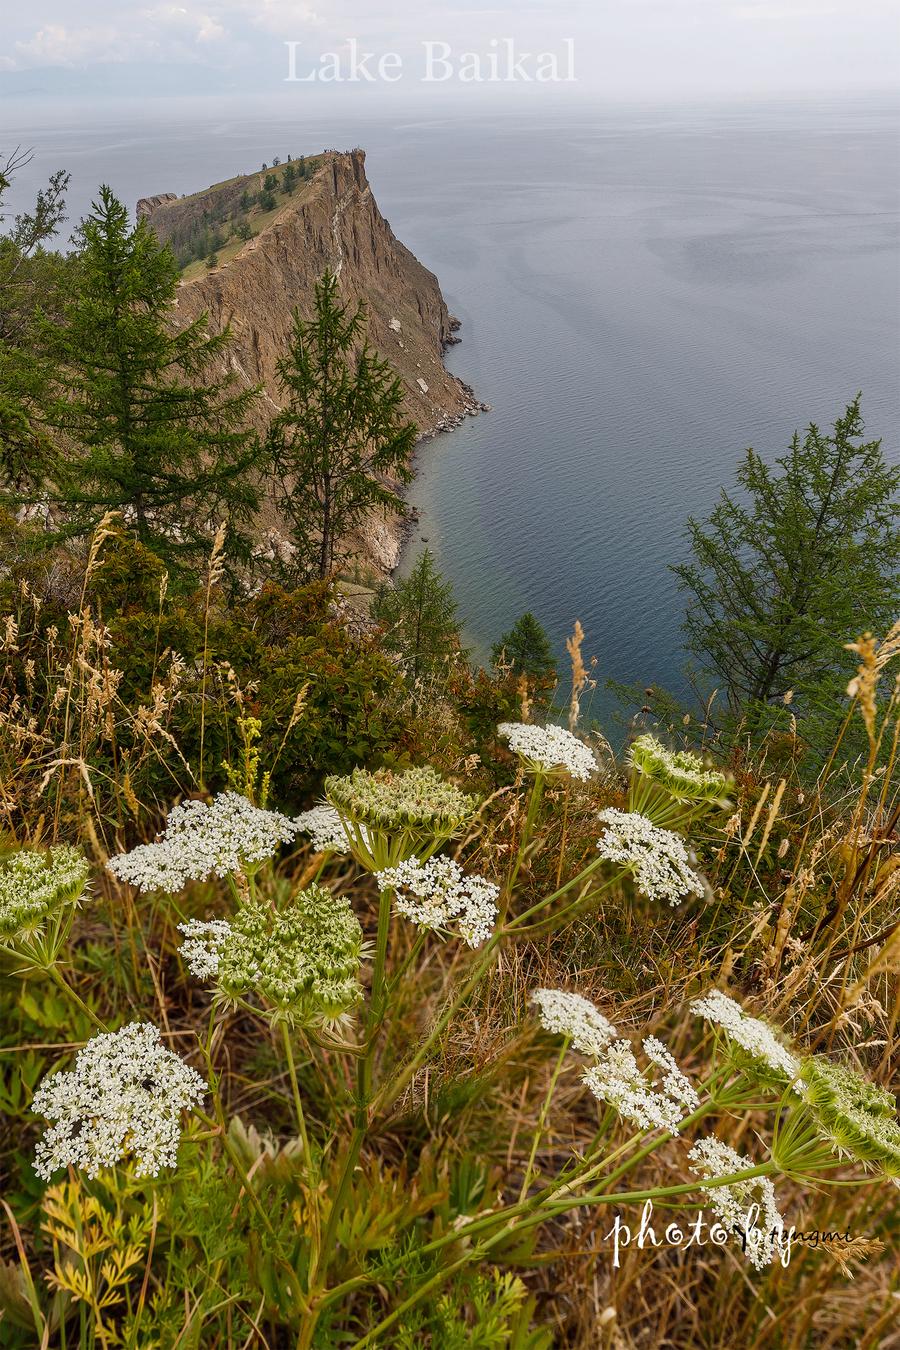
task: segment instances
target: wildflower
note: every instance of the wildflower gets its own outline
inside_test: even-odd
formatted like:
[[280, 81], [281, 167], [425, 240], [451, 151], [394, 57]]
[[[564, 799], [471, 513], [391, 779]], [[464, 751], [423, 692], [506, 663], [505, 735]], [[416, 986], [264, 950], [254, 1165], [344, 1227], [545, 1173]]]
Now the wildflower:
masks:
[[599, 1011], [592, 1002], [577, 993], [540, 987], [531, 994], [531, 1001], [538, 1006], [540, 1024], [547, 1032], [568, 1037], [574, 1049], [583, 1054], [600, 1057], [616, 1035], [616, 1029]]
[[392, 868], [379, 872], [375, 878], [382, 890], [392, 889], [396, 891], [395, 906], [400, 913], [417, 924], [436, 930], [445, 930], [455, 921], [460, 934], [470, 947], [477, 948], [490, 938], [496, 918], [499, 887], [479, 876], [465, 874], [457, 862], [445, 857], [434, 857], [423, 863], [414, 856]]
[[332, 1025], [343, 1019], [363, 997], [357, 974], [365, 953], [362, 931], [346, 897], [337, 897], [324, 887], [313, 885], [295, 895], [287, 905], [277, 910], [261, 900], [249, 899], [229, 922], [201, 925], [201, 933], [188, 924], [182, 926], [187, 938], [181, 949], [192, 970], [201, 978], [214, 978], [219, 999], [235, 1004], [255, 994], [273, 1009], [272, 1018], [303, 1026]]
[[294, 818], [294, 823], [299, 833], [310, 835], [314, 853], [349, 853], [350, 843], [339, 812], [327, 803], [322, 803]]
[[897, 1120], [894, 1095], [863, 1077], [847, 1066], [817, 1055], [802, 1061], [795, 1088], [806, 1103], [815, 1121], [819, 1134], [831, 1143], [840, 1154], [850, 1156], [864, 1164], [877, 1167], [892, 1179], [900, 1178], [900, 1125]]
[[79, 899], [87, 882], [89, 864], [79, 850], [65, 845], [44, 851], [22, 850], [0, 864], [0, 942], [14, 942], [39, 931], [51, 916]]
[[142, 891], [177, 892], [189, 881], [203, 881], [210, 877], [252, 872], [274, 855], [280, 844], [292, 841], [298, 831], [296, 825], [280, 813], [258, 808], [239, 793], [228, 791], [220, 794], [209, 804], [196, 800], [187, 800], [169, 812], [165, 830], [157, 842], [138, 846], [130, 852], [111, 859], [107, 867], [119, 880], [129, 882]]
[[793, 1081], [799, 1072], [800, 1062], [780, 1041], [774, 1029], [764, 1021], [748, 1015], [738, 1003], [718, 989], [712, 989], [701, 998], [694, 1001], [690, 1005], [692, 1011], [714, 1025], [722, 1027], [728, 1037], [754, 1064], [772, 1072], [780, 1082]]
[[651, 1037], [643, 1042], [644, 1051], [651, 1065], [664, 1070], [661, 1084], [653, 1080], [659, 1075], [648, 1074], [639, 1067], [629, 1042], [624, 1040], [615, 1041], [604, 1050], [602, 1057], [584, 1073], [583, 1080], [595, 1097], [614, 1107], [622, 1117], [645, 1129], [660, 1128], [673, 1133], [677, 1132], [686, 1114], [686, 1109], [695, 1110], [700, 1100], [692, 1086], [661, 1042]]
[[225, 920], [214, 920], [206, 922], [197, 920], [190, 920], [177, 926], [186, 937], [180, 948], [181, 954], [191, 973], [200, 980], [214, 978], [218, 972], [220, 953], [231, 932], [231, 924]]
[[719, 802], [726, 796], [726, 778], [721, 772], [706, 767], [700, 757], [688, 751], [671, 752], [652, 735], [646, 734], [637, 738], [631, 747], [630, 760], [633, 767], [638, 773], [662, 787], [671, 796], [684, 802]]
[[538, 775], [545, 775], [564, 772], [576, 780], [587, 781], [596, 770], [596, 761], [589, 747], [568, 731], [556, 725], [541, 727], [525, 723], [501, 723], [498, 727], [498, 734], [507, 741], [511, 749], [523, 762], [528, 772]]
[[77, 1053], [73, 1069], [46, 1077], [34, 1095], [33, 1110], [53, 1122], [37, 1144], [34, 1170], [47, 1181], [55, 1170], [71, 1165], [81, 1168], [93, 1179], [103, 1167], [111, 1167], [130, 1156], [134, 1158], [136, 1176], [156, 1176], [162, 1168], [176, 1165], [182, 1111], [201, 1101], [207, 1088], [202, 1078], [162, 1043], [159, 1029], [148, 1023], [130, 1023], [116, 1032], [96, 1035]]
[[654, 825], [648, 818], [637, 813], [608, 808], [600, 813], [599, 818], [607, 827], [597, 846], [602, 858], [632, 870], [638, 888], [652, 900], [665, 899], [674, 907], [686, 894], [703, 895], [703, 881], [689, 866], [689, 858], [683, 841], [677, 834]]
[[378, 871], [416, 855], [421, 859], [427, 857], [461, 829], [477, 808], [478, 801], [444, 780], [431, 766], [422, 766], [399, 773], [384, 770], [371, 773], [361, 768], [344, 777], [326, 778], [325, 791], [329, 802], [339, 813], [355, 857], [369, 870]]
[[[726, 1228], [738, 1234], [751, 1263], [757, 1270], [774, 1261], [784, 1229], [784, 1220], [777, 1206], [774, 1185], [768, 1177], [757, 1176], [723, 1185], [701, 1188], [711, 1207]], [[714, 1136], [705, 1136], [689, 1150], [688, 1157], [696, 1174], [710, 1182], [755, 1167], [752, 1159], [741, 1155]]]

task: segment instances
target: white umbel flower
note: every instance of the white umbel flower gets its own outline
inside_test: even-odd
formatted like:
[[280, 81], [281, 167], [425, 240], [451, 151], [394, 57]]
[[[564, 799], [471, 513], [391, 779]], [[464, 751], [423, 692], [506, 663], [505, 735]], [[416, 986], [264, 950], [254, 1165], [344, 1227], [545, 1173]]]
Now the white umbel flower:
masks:
[[[774, 1186], [769, 1178], [759, 1176], [725, 1185], [702, 1189], [711, 1207], [726, 1228], [735, 1232], [744, 1245], [747, 1257], [755, 1268], [760, 1269], [774, 1261], [784, 1229], [784, 1220], [777, 1206]], [[752, 1158], [741, 1155], [714, 1136], [707, 1136], [698, 1141], [688, 1153], [694, 1173], [707, 1180], [714, 1180], [755, 1167]]]
[[648, 1038], [644, 1043], [644, 1051], [651, 1064], [664, 1070], [661, 1084], [653, 1081], [654, 1077], [639, 1067], [630, 1043], [622, 1039], [608, 1046], [597, 1063], [585, 1072], [583, 1079], [591, 1092], [600, 1100], [609, 1104], [624, 1118], [644, 1129], [660, 1128], [673, 1133], [677, 1132], [685, 1116], [699, 1104], [698, 1096], [665, 1047], [656, 1038]]
[[646, 817], [638, 813], [609, 808], [599, 813], [599, 820], [607, 827], [597, 846], [602, 858], [632, 870], [637, 887], [651, 900], [667, 900], [672, 907], [689, 894], [700, 895], [704, 893], [703, 881], [690, 867], [685, 844], [679, 835], [656, 826]]
[[398, 911], [417, 924], [436, 930], [447, 930], [454, 922], [460, 935], [470, 947], [477, 948], [491, 937], [498, 910], [499, 887], [479, 876], [465, 874], [456, 861], [437, 855], [423, 864], [415, 856], [375, 875], [381, 890], [392, 889], [396, 892], [395, 904]]
[[793, 1082], [800, 1072], [800, 1062], [779, 1040], [774, 1030], [766, 1022], [748, 1015], [738, 1003], [718, 989], [713, 989], [690, 1004], [691, 1010], [709, 1022], [722, 1028], [730, 1039], [752, 1058], [780, 1077]]
[[185, 936], [185, 941], [181, 944], [180, 952], [191, 973], [199, 980], [208, 980], [214, 978], [218, 972], [221, 952], [231, 933], [231, 924], [225, 920], [202, 921], [198, 920], [190, 920], [177, 926]]
[[56, 1170], [71, 1165], [82, 1169], [93, 1179], [101, 1169], [133, 1156], [136, 1176], [153, 1176], [176, 1163], [182, 1112], [201, 1101], [207, 1089], [202, 1077], [162, 1044], [159, 1030], [150, 1023], [130, 1023], [116, 1032], [96, 1035], [77, 1053], [73, 1069], [46, 1077], [34, 1095], [32, 1109], [52, 1122], [36, 1147], [35, 1171], [47, 1181]]
[[539, 988], [532, 992], [530, 999], [537, 1007], [541, 1026], [550, 1033], [568, 1037], [574, 1049], [583, 1054], [600, 1057], [609, 1044], [616, 1036], [616, 1029], [599, 1011], [592, 1002], [577, 993], [555, 989]]
[[160, 891], [171, 894], [181, 890], [187, 882], [252, 870], [273, 856], [281, 844], [292, 842], [297, 832], [297, 826], [282, 814], [257, 807], [240, 794], [228, 791], [220, 794], [210, 804], [195, 800], [184, 801], [169, 813], [165, 830], [157, 842], [138, 846], [130, 852], [111, 859], [107, 867], [121, 881], [129, 882], [144, 892]]
[[345, 854], [350, 852], [350, 843], [339, 812], [329, 804], [323, 803], [312, 808], [294, 818], [294, 823], [299, 833], [310, 836], [313, 850], [318, 853], [332, 853]]
[[576, 780], [587, 781], [595, 772], [597, 767], [595, 758], [589, 747], [565, 729], [555, 725], [542, 727], [524, 723], [500, 723], [497, 729], [499, 735], [507, 741], [511, 750], [521, 758], [529, 772], [544, 775], [563, 771]]

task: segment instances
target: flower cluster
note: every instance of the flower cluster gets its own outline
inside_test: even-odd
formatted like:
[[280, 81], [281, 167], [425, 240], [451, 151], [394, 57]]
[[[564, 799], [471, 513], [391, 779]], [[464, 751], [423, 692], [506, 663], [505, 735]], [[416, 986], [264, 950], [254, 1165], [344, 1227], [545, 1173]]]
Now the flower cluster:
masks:
[[417, 855], [429, 855], [460, 830], [477, 809], [478, 800], [445, 781], [431, 766], [421, 766], [398, 773], [386, 770], [370, 772], [358, 767], [348, 776], [326, 778], [325, 791], [328, 801], [339, 813], [354, 855], [363, 866], [376, 871]]
[[87, 882], [89, 864], [78, 849], [60, 845], [47, 851], [25, 850], [16, 853], [0, 864], [0, 941], [14, 941], [40, 930], [47, 919], [66, 905], [74, 904], [80, 897]]
[[340, 813], [332, 806], [324, 802], [295, 817], [294, 824], [299, 833], [309, 835], [311, 839], [313, 850], [318, 853], [349, 853], [350, 843]]
[[541, 1025], [547, 1032], [568, 1037], [573, 1048], [583, 1054], [598, 1057], [602, 1055], [610, 1042], [616, 1038], [616, 1029], [589, 1000], [574, 992], [544, 988], [539, 988], [531, 993], [531, 1001], [537, 1005]]
[[255, 994], [273, 1009], [273, 1019], [306, 1026], [337, 1024], [362, 999], [358, 968], [365, 954], [362, 931], [346, 897], [337, 897], [324, 887], [313, 885], [297, 894], [278, 911], [262, 900], [248, 900], [231, 920], [181, 926], [187, 937], [181, 952], [198, 978], [213, 978], [220, 999], [233, 1004]]
[[631, 869], [638, 887], [649, 899], [664, 899], [674, 906], [687, 894], [703, 895], [704, 891], [702, 879], [690, 868], [686, 847], [679, 835], [654, 825], [646, 816], [609, 807], [600, 813], [599, 819], [607, 827], [597, 846], [601, 856], [606, 860]]
[[73, 1069], [46, 1077], [34, 1095], [33, 1110], [52, 1122], [36, 1147], [35, 1171], [47, 1181], [56, 1170], [70, 1165], [82, 1168], [92, 1178], [102, 1169], [132, 1156], [137, 1176], [156, 1176], [163, 1167], [176, 1165], [182, 1111], [201, 1101], [207, 1087], [201, 1077], [163, 1044], [159, 1030], [149, 1023], [130, 1023], [116, 1032], [97, 1035], [77, 1053]]
[[601, 1057], [583, 1075], [584, 1082], [596, 1097], [614, 1107], [620, 1116], [645, 1129], [660, 1128], [673, 1133], [677, 1132], [687, 1112], [694, 1110], [700, 1104], [697, 1094], [668, 1051], [657, 1039], [650, 1037], [643, 1042], [644, 1051], [650, 1064], [663, 1071], [661, 1082], [654, 1080], [660, 1077], [640, 1068], [629, 1042], [624, 1040], [616, 1041], [608, 1046]]
[[721, 772], [707, 768], [700, 757], [688, 751], [670, 751], [652, 735], [646, 734], [636, 738], [630, 749], [630, 761], [635, 770], [664, 789], [674, 798], [687, 802], [717, 802], [724, 799], [727, 785], [725, 777]]
[[722, 1028], [727, 1036], [754, 1065], [772, 1073], [781, 1082], [792, 1082], [799, 1072], [800, 1062], [780, 1041], [774, 1029], [764, 1021], [748, 1015], [738, 1003], [719, 990], [714, 989], [690, 1004], [691, 1010], [709, 1022]]
[[[758, 1270], [773, 1262], [784, 1230], [784, 1220], [777, 1207], [775, 1191], [771, 1180], [763, 1175], [721, 1185], [701, 1188], [710, 1205], [727, 1230], [737, 1233], [744, 1245], [748, 1259]], [[705, 1136], [689, 1150], [688, 1156], [696, 1174], [710, 1181], [752, 1169], [755, 1163], [748, 1157], [744, 1157], [714, 1136]]]
[[415, 923], [437, 930], [446, 930], [454, 921], [461, 937], [470, 947], [477, 948], [491, 937], [497, 914], [498, 887], [480, 876], [466, 875], [454, 860], [444, 857], [434, 857], [423, 864], [414, 856], [392, 868], [380, 871], [376, 878], [381, 888], [396, 890], [396, 910]]
[[893, 1179], [900, 1178], [900, 1133], [894, 1096], [845, 1066], [818, 1054], [803, 1061], [795, 1087], [811, 1111], [820, 1133], [841, 1155], [848, 1155], [865, 1164], [876, 1167]]
[[157, 842], [140, 846], [108, 861], [109, 870], [121, 881], [129, 882], [144, 892], [159, 891], [174, 894], [190, 881], [202, 881], [214, 876], [251, 872], [273, 856], [281, 844], [292, 842], [297, 832], [296, 824], [277, 812], [256, 807], [242, 795], [229, 791], [220, 794], [210, 804], [195, 799], [184, 802], [170, 811], [165, 830]]
[[220, 952], [231, 932], [231, 924], [225, 920], [202, 921], [198, 920], [190, 920], [178, 925], [179, 930], [185, 935], [185, 940], [181, 945], [181, 954], [190, 971], [197, 979], [206, 980], [214, 978], [218, 974]]
[[521, 759], [529, 772], [541, 775], [566, 773], [576, 780], [587, 781], [598, 768], [591, 749], [566, 730], [556, 725], [541, 727], [524, 723], [501, 723], [498, 727], [498, 734], [507, 741], [511, 750]]

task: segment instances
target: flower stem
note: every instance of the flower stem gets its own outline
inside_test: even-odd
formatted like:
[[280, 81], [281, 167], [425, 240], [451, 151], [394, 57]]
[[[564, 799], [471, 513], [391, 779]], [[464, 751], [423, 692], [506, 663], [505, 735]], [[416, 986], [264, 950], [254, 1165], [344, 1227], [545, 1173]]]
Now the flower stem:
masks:
[[298, 1080], [289, 1027], [284, 1021], [281, 1028], [283, 1045], [285, 1052], [292, 1091], [295, 1115], [303, 1147], [305, 1166], [309, 1175], [312, 1167], [312, 1158], [309, 1140]]

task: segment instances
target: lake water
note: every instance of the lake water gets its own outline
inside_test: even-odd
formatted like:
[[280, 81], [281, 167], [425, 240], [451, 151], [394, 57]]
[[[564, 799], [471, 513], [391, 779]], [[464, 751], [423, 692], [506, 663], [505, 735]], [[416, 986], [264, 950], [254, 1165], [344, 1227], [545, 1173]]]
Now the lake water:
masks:
[[679, 628], [682, 602], [667, 566], [684, 556], [684, 520], [707, 512], [748, 444], [774, 457], [809, 420], [828, 423], [861, 388], [868, 430], [900, 458], [900, 332], [898, 118], [895, 106], [849, 103], [663, 110], [576, 106], [537, 113], [313, 118], [258, 111], [144, 114], [140, 121], [54, 122], [49, 112], [40, 128], [8, 113], [4, 139], [35, 145], [39, 157], [19, 185], [24, 190], [59, 163], [73, 170], [73, 217], [82, 213], [101, 178], [131, 202], [150, 192], [191, 190], [280, 155], [362, 143], [375, 195], [397, 233], [438, 276], [465, 339], [447, 361], [495, 410], [423, 448], [411, 497], [423, 513], [410, 550], [425, 536], [457, 595], [468, 642], [479, 657], [524, 609], [534, 610], [560, 650], [575, 618], [582, 620], [599, 676], [684, 689]]

